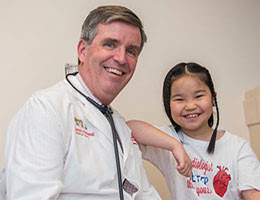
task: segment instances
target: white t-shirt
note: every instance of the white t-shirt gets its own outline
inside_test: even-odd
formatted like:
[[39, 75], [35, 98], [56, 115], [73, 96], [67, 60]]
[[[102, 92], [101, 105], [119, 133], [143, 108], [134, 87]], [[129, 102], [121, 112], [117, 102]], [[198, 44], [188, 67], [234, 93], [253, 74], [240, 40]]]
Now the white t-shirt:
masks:
[[179, 174], [175, 167], [176, 166], [176, 162], [171, 152], [158, 148], [150, 147], [150, 146], [143, 150], [143, 158], [151, 162], [158, 167], [165, 177], [169, 189], [174, 200], [182, 200], [190, 199], [194, 200], [198, 199], [213, 200], [223, 199], [228, 200], [236, 200], [241, 198], [241, 190], [256, 189], [260, 190], [260, 164], [256, 156], [247, 141], [226, 131], [224, 134], [216, 143], [214, 154], [208, 154], [207, 152], [208, 142], [193, 139], [187, 136], [181, 131], [177, 134], [172, 126], [161, 127], [160, 129], [169, 135], [174, 137], [181, 141], [192, 161], [193, 169], [190, 178], [185, 177]]

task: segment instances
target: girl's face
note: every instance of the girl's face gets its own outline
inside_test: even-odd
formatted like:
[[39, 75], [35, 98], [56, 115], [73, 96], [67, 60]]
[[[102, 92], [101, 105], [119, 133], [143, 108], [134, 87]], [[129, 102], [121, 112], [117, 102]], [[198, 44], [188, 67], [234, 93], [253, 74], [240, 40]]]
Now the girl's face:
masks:
[[210, 90], [207, 85], [194, 76], [185, 76], [173, 81], [171, 88], [171, 97], [170, 101], [171, 113], [173, 119], [182, 129], [186, 134], [194, 138], [201, 139], [208, 139], [202, 136], [204, 134], [210, 137], [209, 131], [212, 131], [208, 124], [208, 120], [212, 114], [213, 110], [212, 100], [212, 96]]

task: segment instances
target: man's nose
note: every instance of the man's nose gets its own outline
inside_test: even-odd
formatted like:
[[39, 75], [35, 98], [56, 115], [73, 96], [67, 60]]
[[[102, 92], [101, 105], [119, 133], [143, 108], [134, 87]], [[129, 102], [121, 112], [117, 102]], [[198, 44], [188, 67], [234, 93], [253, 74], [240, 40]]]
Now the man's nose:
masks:
[[123, 48], [118, 48], [115, 53], [114, 57], [114, 61], [115, 59], [120, 65], [124, 65], [126, 62], [126, 52], [125, 48], [121, 47]]

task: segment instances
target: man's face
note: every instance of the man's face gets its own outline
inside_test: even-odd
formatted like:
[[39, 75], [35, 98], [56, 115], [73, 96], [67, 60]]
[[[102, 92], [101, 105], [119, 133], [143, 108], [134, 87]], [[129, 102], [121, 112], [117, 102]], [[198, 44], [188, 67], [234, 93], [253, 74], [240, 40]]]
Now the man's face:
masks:
[[89, 45], [83, 40], [80, 41], [78, 47], [78, 54], [81, 64], [79, 68], [79, 72], [87, 86], [96, 97], [104, 104], [109, 105], [113, 100], [129, 81], [134, 73], [140, 50], [141, 40], [141, 36], [139, 28], [119, 21], [116, 21], [106, 25], [100, 24], [97, 27], [97, 34], [91, 44]]

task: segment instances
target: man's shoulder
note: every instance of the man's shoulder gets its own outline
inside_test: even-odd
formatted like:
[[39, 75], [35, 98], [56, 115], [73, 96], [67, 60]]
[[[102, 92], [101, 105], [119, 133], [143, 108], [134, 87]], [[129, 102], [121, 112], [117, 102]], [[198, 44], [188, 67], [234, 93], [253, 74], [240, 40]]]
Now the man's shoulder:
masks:
[[32, 98], [34, 97], [43, 98], [51, 98], [49, 99], [58, 98], [56, 97], [67, 95], [68, 91], [67, 93], [67, 87], [65, 81], [63, 80], [58, 82], [54, 85], [50, 87], [43, 89], [37, 90], [37, 91], [33, 93]]
[[70, 93], [65, 81], [59, 81], [59, 82], [52, 86], [48, 88], [38, 90], [33, 93], [26, 102], [24, 106], [26, 106], [23, 108], [30, 109], [35, 109], [36, 107], [46, 109], [52, 108], [55, 109], [71, 101], [71, 93]]

